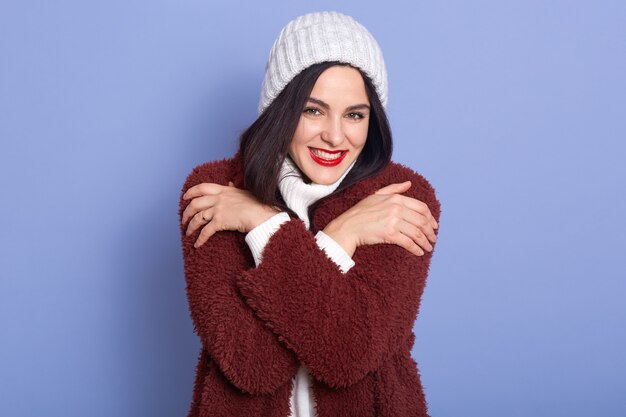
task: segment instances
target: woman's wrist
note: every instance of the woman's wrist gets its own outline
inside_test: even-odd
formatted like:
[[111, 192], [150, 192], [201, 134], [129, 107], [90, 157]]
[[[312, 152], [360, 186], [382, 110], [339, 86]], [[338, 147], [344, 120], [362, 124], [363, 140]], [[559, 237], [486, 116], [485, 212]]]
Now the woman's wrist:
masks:
[[246, 233], [250, 231], [259, 225], [263, 223], [280, 212], [280, 211], [272, 207], [265, 205], [260, 205], [258, 210], [255, 210], [254, 216], [250, 216], [247, 228]]
[[351, 258], [355, 251], [357, 246], [356, 241], [352, 239], [352, 235], [346, 231], [345, 225], [337, 218], [329, 223], [323, 230], [324, 233], [338, 243], [345, 251]]

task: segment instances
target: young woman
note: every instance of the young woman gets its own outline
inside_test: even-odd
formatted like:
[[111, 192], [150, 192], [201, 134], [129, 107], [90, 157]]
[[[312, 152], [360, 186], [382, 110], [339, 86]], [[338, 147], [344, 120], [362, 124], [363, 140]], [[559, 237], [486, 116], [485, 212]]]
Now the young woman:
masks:
[[335, 12], [319, 12], [298, 17], [283, 28], [270, 53], [263, 84], [258, 118], [242, 135], [239, 150], [232, 158], [203, 164], [193, 170], [184, 184], [180, 205], [181, 228], [188, 299], [194, 325], [202, 344], [189, 416], [274, 416], [278, 417], [383, 416], [427, 416], [427, 408], [416, 364], [409, 355], [415, 339], [412, 328], [417, 314], [437, 234], [440, 206], [433, 188], [422, 175], [391, 161], [392, 139], [384, 108], [387, 98], [387, 76], [381, 51], [371, 34], [351, 17]]

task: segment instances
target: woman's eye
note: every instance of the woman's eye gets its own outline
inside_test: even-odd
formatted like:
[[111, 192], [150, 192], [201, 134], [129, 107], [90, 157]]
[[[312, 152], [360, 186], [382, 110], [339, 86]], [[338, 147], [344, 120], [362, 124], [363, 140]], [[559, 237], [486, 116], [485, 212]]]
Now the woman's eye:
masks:
[[303, 112], [308, 114], [312, 114], [317, 115], [315, 114], [320, 114], [319, 110], [316, 108], [305, 108]]
[[359, 112], [353, 112], [348, 114], [349, 118], [356, 119], [362, 119], [364, 118], [364, 114]]

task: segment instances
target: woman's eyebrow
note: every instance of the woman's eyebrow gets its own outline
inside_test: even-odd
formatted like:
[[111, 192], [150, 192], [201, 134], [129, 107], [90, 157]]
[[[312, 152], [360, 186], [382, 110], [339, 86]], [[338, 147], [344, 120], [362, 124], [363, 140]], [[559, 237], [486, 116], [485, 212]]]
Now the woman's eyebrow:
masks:
[[[319, 105], [325, 109], [328, 110], [330, 107], [327, 103], [322, 100], [312, 97], [308, 97], [308, 101], [315, 103]], [[363, 103], [362, 104], [358, 104], [350, 106], [346, 108], [346, 111], [350, 111], [360, 109], [370, 109], [370, 105]]]
[[350, 111], [362, 109], [366, 109], [369, 110], [370, 108], [370, 106], [364, 103], [360, 104], [358, 104], [350, 106], [345, 110]]

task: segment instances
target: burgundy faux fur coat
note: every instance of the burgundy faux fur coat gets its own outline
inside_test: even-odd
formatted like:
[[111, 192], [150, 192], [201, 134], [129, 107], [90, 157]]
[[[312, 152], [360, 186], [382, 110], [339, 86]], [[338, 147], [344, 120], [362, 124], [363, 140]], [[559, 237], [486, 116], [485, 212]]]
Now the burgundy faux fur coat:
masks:
[[[433, 251], [418, 257], [397, 245], [383, 244], [358, 247], [353, 256], [356, 265], [345, 274], [316, 244], [314, 233], [362, 199], [386, 185], [412, 180], [412, 188], [404, 194], [425, 202], [438, 222], [441, 207], [433, 188], [425, 178], [402, 165], [390, 163], [382, 172], [324, 200], [311, 217], [311, 230], [307, 230], [300, 219], [293, 219], [284, 224], [270, 239], [264, 250], [261, 264], [256, 267], [243, 233], [230, 231], [218, 232], [197, 250], [192, 246], [200, 232], [185, 237], [186, 225], [181, 227], [186, 287], [192, 320], [202, 343], [189, 416], [288, 417], [293, 378], [300, 364], [304, 363], [311, 375], [314, 400], [319, 417], [427, 416], [427, 406], [416, 364], [409, 354], [415, 339], [412, 329], [418, 310]], [[202, 164], [191, 171], [181, 192], [204, 181], [227, 185], [229, 180], [243, 189], [243, 171], [241, 158], [238, 152], [233, 158]], [[179, 216], [190, 201], [180, 200]]]

